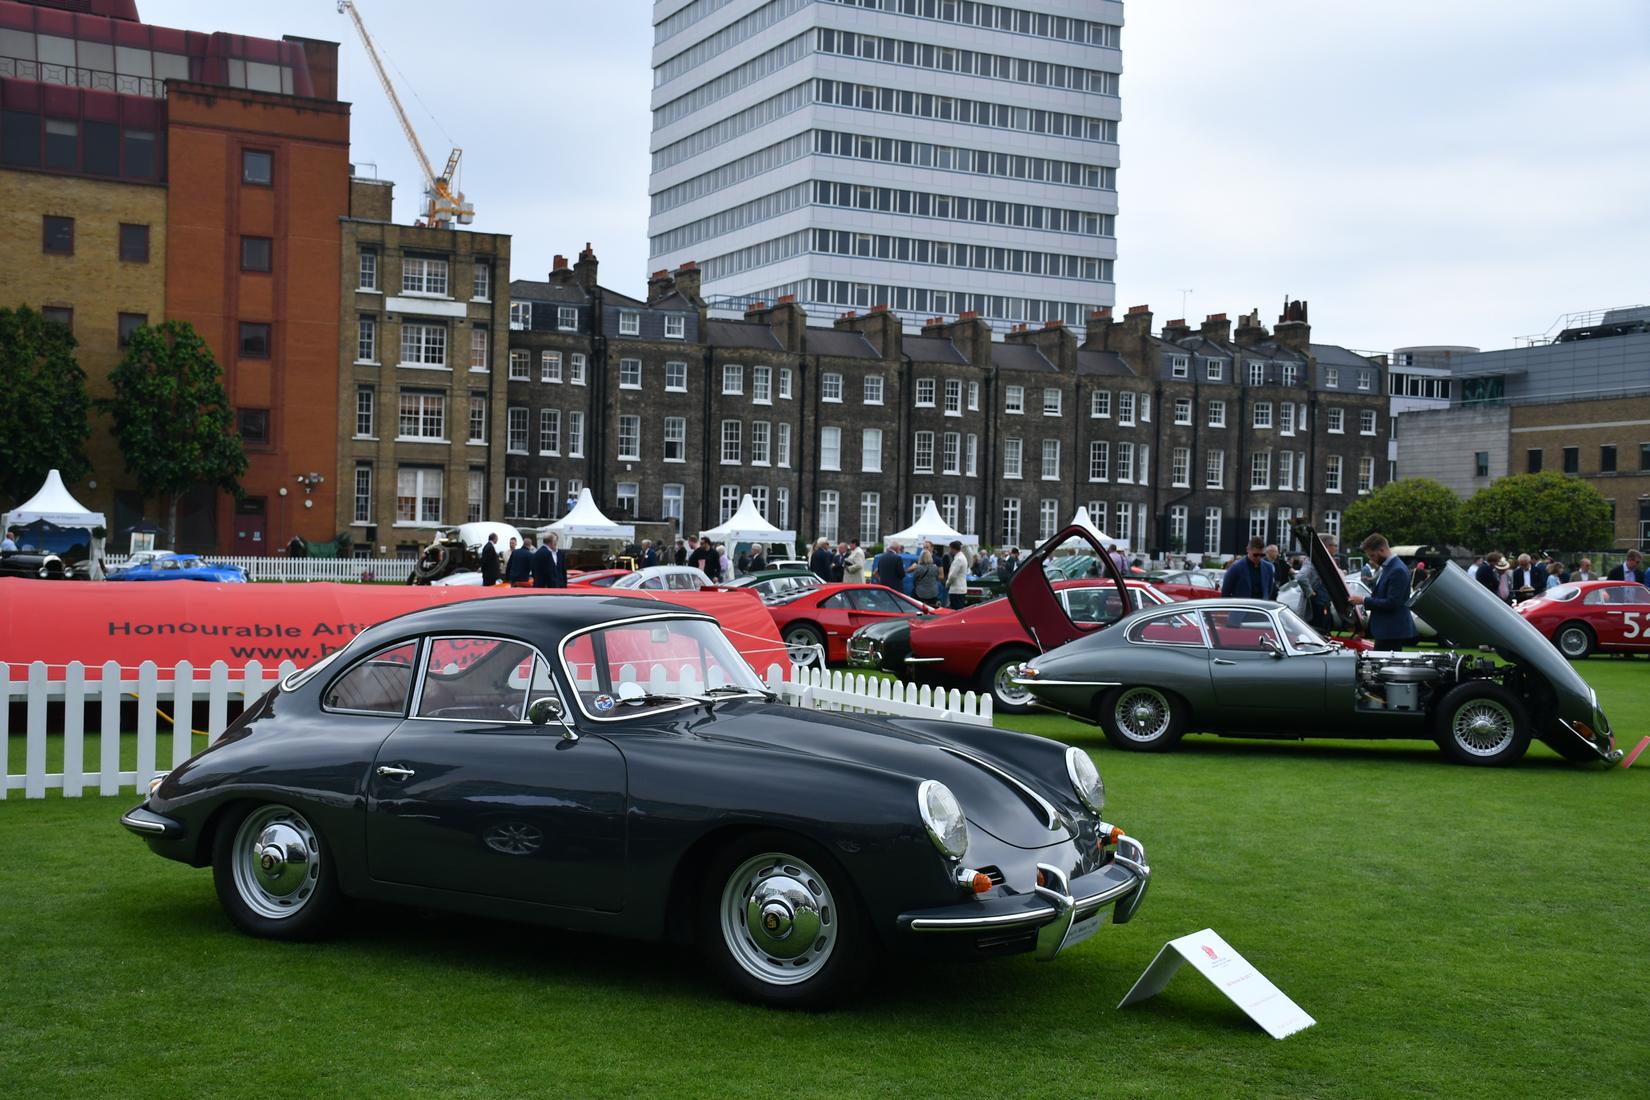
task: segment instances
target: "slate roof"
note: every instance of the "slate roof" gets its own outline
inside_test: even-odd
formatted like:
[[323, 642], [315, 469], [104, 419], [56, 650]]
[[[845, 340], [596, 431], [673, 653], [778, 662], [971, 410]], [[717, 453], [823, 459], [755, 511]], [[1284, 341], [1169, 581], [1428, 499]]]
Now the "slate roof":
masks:
[[517, 279], [510, 282], [509, 290], [512, 299], [573, 304], [588, 304], [589, 298], [581, 286], [575, 282], [554, 282]]
[[967, 360], [949, 339], [917, 335], [902, 335], [902, 352], [914, 362], [933, 363], [967, 364]]
[[805, 347], [808, 354], [844, 358], [882, 359], [875, 347], [859, 332], [820, 327], [808, 327], [805, 334]]
[[1081, 376], [1136, 377], [1136, 373], [1117, 353], [1096, 349], [1087, 349], [1079, 348], [1077, 355], [1077, 373]]
[[705, 321], [702, 331], [705, 342], [713, 347], [736, 348], [749, 348], [767, 351], [783, 352], [783, 347], [767, 324], [737, 320], [710, 318]]
[[1346, 366], [1364, 368], [1373, 367], [1377, 365], [1373, 360], [1356, 354], [1343, 347], [1335, 345], [1313, 343], [1308, 346], [1320, 365], [1331, 366]]
[[1044, 373], [1057, 373], [1059, 369], [1036, 348], [1029, 345], [1003, 342], [992, 347], [992, 362], [999, 368], [1009, 370]]

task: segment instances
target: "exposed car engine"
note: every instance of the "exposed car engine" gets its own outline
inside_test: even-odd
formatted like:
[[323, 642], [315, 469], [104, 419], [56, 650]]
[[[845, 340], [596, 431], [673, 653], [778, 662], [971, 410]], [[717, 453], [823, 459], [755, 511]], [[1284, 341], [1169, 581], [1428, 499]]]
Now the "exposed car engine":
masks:
[[1496, 665], [1487, 659], [1451, 652], [1428, 653], [1374, 652], [1358, 656], [1356, 676], [1357, 704], [1360, 709], [1411, 712], [1425, 711], [1434, 697], [1467, 680], [1495, 678]]

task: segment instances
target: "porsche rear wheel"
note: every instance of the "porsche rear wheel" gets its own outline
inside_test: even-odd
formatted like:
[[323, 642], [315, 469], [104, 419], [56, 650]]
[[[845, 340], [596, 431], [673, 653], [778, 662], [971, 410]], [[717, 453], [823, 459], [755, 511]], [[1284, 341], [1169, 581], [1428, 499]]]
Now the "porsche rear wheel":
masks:
[[782, 833], [764, 832], [745, 835], [725, 846], [709, 864], [700, 901], [698, 940], [708, 964], [742, 998], [778, 1007], [824, 1008], [855, 992], [868, 976], [874, 946], [852, 886], [830, 853], [802, 838]]
[[1173, 696], [1151, 686], [1137, 685], [1116, 688], [1105, 696], [1101, 702], [1099, 717], [1108, 741], [1115, 747], [1135, 751], [1157, 752], [1170, 750], [1180, 741], [1185, 731], [1184, 705]]
[[1514, 763], [1526, 753], [1531, 737], [1529, 720], [1520, 699], [1498, 684], [1482, 681], [1470, 681], [1454, 688], [1440, 701], [1435, 716], [1435, 737], [1445, 755], [1455, 762], [1475, 766], [1498, 766]]
[[280, 939], [307, 939], [322, 932], [340, 898], [327, 847], [305, 817], [293, 808], [275, 803], [252, 806], [242, 816], [221, 823], [214, 843], [214, 883], [221, 904], [236, 927], [256, 936]]
[[1595, 635], [1591, 628], [1582, 622], [1572, 621], [1563, 624], [1553, 636], [1554, 643], [1562, 654], [1570, 660], [1581, 660], [1591, 655], [1596, 643]]
[[1033, 709], [1034, 696], [1026, 689], [1011, 682], [1019, 666], [1034, 656], [1032, 651], [1021, 648], [1008, 648], [991, 654], [981, 667], [977, 675], [979, 691], [990, 693], [996, 711], [1002, 713], [1024, 713]]
[[786, 628], [783, 637], [793, 663], [804, 666], [816, 666], [823, 667], [825, 663], [824, 654], [825, 640], [818, 628], [810, 624], [800, 623]]

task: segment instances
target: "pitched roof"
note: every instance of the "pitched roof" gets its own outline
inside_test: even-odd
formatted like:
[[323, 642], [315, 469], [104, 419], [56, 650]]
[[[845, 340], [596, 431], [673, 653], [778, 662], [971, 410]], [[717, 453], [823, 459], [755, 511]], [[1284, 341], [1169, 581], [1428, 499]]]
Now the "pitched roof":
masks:
[[902, 352], [914, 362], [935, 363], [967, 364], [968, 361], [948, 338], [906, 334], [902, 338]]
[[588, 304], [588, 296], [581, 286], [575, 282], [543, 281], [516, 279], [510, 282], [509, 290], [512, 299], [577, 304]]
[[992, 362], [1001, 369], [1046, 373], [1057, 373], [1058, 369], [1055, 364], [1046, 358], [1037, 347], [1026, 344], [1004, 342], [993, 346], [992, 352]]
[[751, 348], [766, 351], [784, 351], [783, 347], [767, 324], [728, 319], [710, 318], [705, 321], [702, 331], [705, 342], [712, 347], [741, 348]]
[[880, 353], [860, 332], [821, 327], [808, 327], [805, 334], [805, 347], [809, 354], [843, 358], [881, 359]]
[[1096, 349], [1079, 348], [1077, 355], [1077, 373], [1082, 376], [1100, 376], [1135, 377], [1136, 373], [1117, 353]]
[[1373, 360], [1357, 354], [1343, 347], [1335, 345], [1313, 343], [1308, 346], [1321, 365], [1337, 366], [1372, 367], [1377, 365]]

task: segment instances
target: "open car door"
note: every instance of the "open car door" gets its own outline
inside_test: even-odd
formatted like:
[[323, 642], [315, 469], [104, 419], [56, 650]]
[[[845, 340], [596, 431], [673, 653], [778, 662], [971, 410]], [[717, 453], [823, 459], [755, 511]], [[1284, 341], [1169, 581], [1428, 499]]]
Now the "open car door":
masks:
[[1316, 571], [1327, 589], [1332, 607], [1339, 622], [1347, 624], [1357, 636], [1365, 634], [1365, 623], [1361, 608], [1352, 604], [1343, 573], [1329, 552], [1322, 538], [1306, 519], [1297, 519], [1291, 522], [1291, 530], [1297, 543], [1307, 552]]
[[[1032, 552], [1014, 573], [1007, 586], [1007, 598], [1021, 624], [1042, 651], [1046, 652], [1103, 628], [1133, 610], [1121, 571], [1086, 528], [1073, 526], [1059, 532]], [[1106, 601], [1106, 606], [1115, 608], [1118, 614], [1093, 621], [1075, 621], [1059, 598], [1044, 564], [1055, 554], [1067, 552], [1093, 556], [1096, 574], [1114, 584], [1118, 595], [1117, 603]]]

